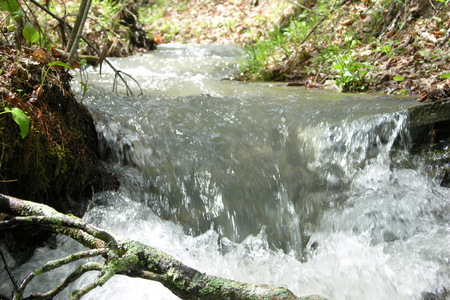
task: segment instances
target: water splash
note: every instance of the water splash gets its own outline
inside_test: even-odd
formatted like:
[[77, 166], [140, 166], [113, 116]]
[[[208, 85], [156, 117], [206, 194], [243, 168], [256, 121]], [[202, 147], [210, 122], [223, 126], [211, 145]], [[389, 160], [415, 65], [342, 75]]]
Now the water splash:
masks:
[[[333, 299], [422, 299], [426, 293], [444, 295], [450, 288], [449, 251], [450, 247], [449, 190], [441, 187], [423, 171], [422, 158], [411, 156], [404, 108], [414, 104], [396, 99], [357, 95], [350, 95], [283, 87], [270, 84], [243, 84], [219, 80], [233, 68], [233, 52], [225, 55], [229, 61], [222, 65], [217, 63], [221, 58], [217, 48], [207, 52], [202, 46], [187, 51], [172, 46], [160, 52], [116, 61], [120, 69], [145, 78], [146, 95], [138, 98], [116, 96], [102, 89], [90, 88], [84, 101], [94, 113], [104, 156], [113, 171], [120, 175], [121, 187], [118, 192], [98, 193], [84, 219], [101, 227], [161, 249], [200, 271], [241, 281], [286, 286], [298, 295], [320, 294]], [[87, 299], [177, 299], [159, 284], [118, 276], [103, 287], [88, 294]], [[59, 238], [57, 251], [47, 248], [38, 249], [32, 261], [16, 270], [18, 279], [44, 260], [64, 256], [75, 248], [74, 243]], [[34, 288], [53, 286], [67, 269], [36, 281]], [[6, 280], [0, 280], [0, 291], [11, 290]], [[84, 277], [74, 288], [88, 282], [91, 277]], [[94, 79], [99, 86], [108, 83], [106, 79]], [[6, 278], [4, 270], [0, 270], [0, 279]], [[159, 73], [155, 74], [155, 64], [160, 64]], [[188, 69], [194, 62], [198, 63], [194, 70]]]

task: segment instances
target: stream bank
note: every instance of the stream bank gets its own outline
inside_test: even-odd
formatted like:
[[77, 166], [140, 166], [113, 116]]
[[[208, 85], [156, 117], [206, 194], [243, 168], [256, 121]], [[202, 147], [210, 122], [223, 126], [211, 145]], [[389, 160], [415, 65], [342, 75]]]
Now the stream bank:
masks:
[[[96, 192], [111, 188], [113, 184], [112, 176], [107, 172], [99, 158], [97, 135], [90, 112], [75, 99], [70, 86], [71, 76], [67, 68], [51, 62], [61, 62], [62, 58], [37, 48], [24, 48], [21, 52], [1, 46], [0, 57], [2, 68], [0, 78], [1, 110], [14, 107], [24, 111], [30, 122], [29, 131], [25, 137], [21, 137], [18, 126], [9, 114], [1, 114], [0, 119], [1, 162], [0, 175], [0, 189], [2, 193], [28, 200], [49, 205], [61, 212], [81, 216], [86, 208], [86, 201]], [[1, 238], [6, 246], [13, 246], [17, 241], [19, 245], [13, 253], [29, 253], [37, 242], [45, 240], [48, 234], [39, 229], [24, 228], [8, 232], [1, 231]]]
[[253, 1], [249, 0], [227, 1], [216, 1], [205, 4], [202, 0], [190, 1], [188, 5], [182, 0], [167, 2], [159, 1], [141, 14], [148, 31], [159, 36], [166, 42], [197, 43], [235, 43], [247, 47], [248, 57], [243, 64], [241, 80], [281, 81], [293, 85], [301, 85], [309, 88], [332, 89], [355, 92], [367, 92], [400, 95], [411, 95], [424, 102], [443, 100], [450, 97], [449, 79], [450, 73], [449, 45], [450, 31], [450, 6], [447, 1], [427, 0], [399, 1], [389, 0], [350, 1]]

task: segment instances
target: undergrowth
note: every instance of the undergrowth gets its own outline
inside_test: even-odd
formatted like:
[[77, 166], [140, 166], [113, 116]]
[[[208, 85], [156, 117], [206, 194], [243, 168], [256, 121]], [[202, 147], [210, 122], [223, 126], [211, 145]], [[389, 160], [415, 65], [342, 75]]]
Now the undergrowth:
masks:
[[[298, 2], [299, 8], [285, 27], [276, 27], [268, 37], [246, 48], [247, 54], [246, 59], [241, 64], [242, 79], [261, 80], [277, 80], [300, 81], [307, 86], [315, 87], [336, 88], [345, 92], [365, 91], [374, 86], [389, 85], [393, 90], [403, 94], [416, 92], [414, 86], [419, 82], [408, 80], [402, 82], [393, 80], [401, 77], [415, 79], [414, 75], [402, 73], [407, 72], [418, 74], [417, 68], [424, 77], [431, 76], [437, 72], [446, 73], [448, 41], [449, 35], [449, 9], [444, 0], [414, 0], [410, 1], [390, 0], [379, 0], [356, 2], [327, 1], [317, 0], [312, 7], [306, 7]], [[413, 63], [410, 69], [401, 67], [402, 62], [404, 66]]]

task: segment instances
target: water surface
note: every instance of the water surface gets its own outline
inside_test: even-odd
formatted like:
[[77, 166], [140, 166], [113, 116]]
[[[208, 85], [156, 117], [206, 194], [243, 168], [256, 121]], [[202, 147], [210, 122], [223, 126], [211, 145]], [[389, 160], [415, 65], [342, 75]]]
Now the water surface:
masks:
[[[113, 172], [119, 174], [121, 185], [119, 191], [95, 194], [85, 220], [129, 238], [138, 240], [162, 250], [200, 271], [240, 281], [286, 286], [297, 295], [319, 294], [332, 299], [421, 299], [426, 293], [441, 294], [450, 288], [449, 190], [439, 186], [440, 179], [428, 176], [422, 157], [410, 154], [411, 142], [406, 128], [407, 108], [416, 105], [411, 99], [371, 95], [340, 94], [332, 91], [312, 90], [269, 83], [244, 83], [231, 80], [242, 51], [234, 46], [164, 45], [154, 52], [128, 58], [112, 59], [117, 68], [132, 76], [141, 84], [143, 95], [131, 84], [136, 95], [131, 96], [117, 95], [111, 92], [114, 74], [105, 67], [100, 78], [95, 70], [88, 69], [88, 91], [81, 100], [93, 112], [104, 158]], [[85, 299], [178, 299], [160, 285], [142, 280], [116, 276], [103, 287], [87, 295]], [[16, 272], [20, 273], [52, 257], [60, 257], [73, 250], [74, 243], [60, 237], [58, 250], [38, 249], [32, 261]], [[38, 287], [53, 285], [62, 275], [55, 272], [51, 277], [36, 283]], [[92, 276], [82, 277], [82, 282], [87, 283]]]

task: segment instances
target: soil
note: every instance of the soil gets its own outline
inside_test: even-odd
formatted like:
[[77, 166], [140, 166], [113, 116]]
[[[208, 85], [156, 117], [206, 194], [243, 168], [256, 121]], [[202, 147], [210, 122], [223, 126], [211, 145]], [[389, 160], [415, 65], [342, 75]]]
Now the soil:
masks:
[[[9, 113], [0, 115], [0, 191], [4, 194], [49, 205], [64, 213], [70, 213], [81, 216], [87, 207], [87, 199], [91, 198], [93, 193], [113, 187], [113, 176], [107, 172], [99, 158], [97, 136], [91, 115], [85, 107], [77, 102], [70, 89], [71, 76], [66, 68], [59, 65], [64, 59], [58, 56], [58, 52], [46, 52], [37, 48], [23, 48], [21, 52], [0, 45], [0, 97], [0, 110], [7, 108], [19, 108], [27, 115], [30, 122], [29, 133], [22, 139], [18, 126]], [[0, 242], [12, 251], [16, 259], [20, 261], [27, 258], [37, 244], [47, 240], [49, 232], [37, 227], [19, 227], [13, 230], [0, 232]], [[58, 61], [58, 65], [48, 66], [54, 61]], [[0, 220], [8, 217], [0, 213]]]

